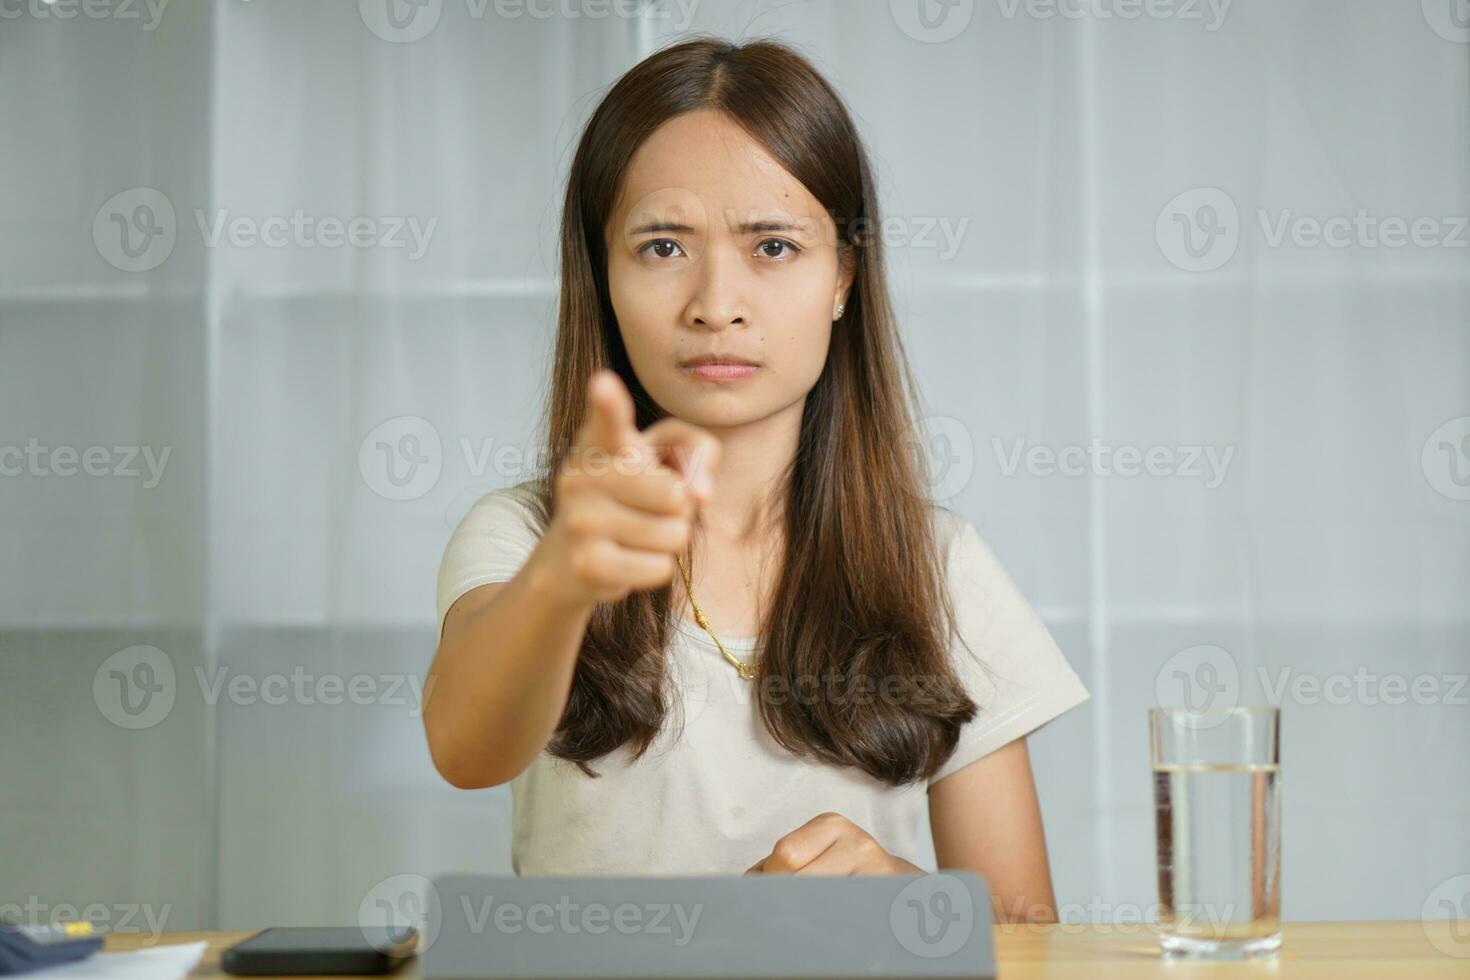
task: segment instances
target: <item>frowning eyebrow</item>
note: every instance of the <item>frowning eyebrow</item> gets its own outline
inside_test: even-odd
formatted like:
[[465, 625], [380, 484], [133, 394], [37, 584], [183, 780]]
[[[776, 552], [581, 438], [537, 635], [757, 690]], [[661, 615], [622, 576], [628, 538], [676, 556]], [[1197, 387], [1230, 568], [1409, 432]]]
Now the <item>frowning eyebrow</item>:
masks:
[[[783, 221], [767, 221], [744, 222], [735, 227], [736, 232], [743, 234], [778, 232], [801, 234], [806, 230], [800, 226]], [[692, 227], [681, 223], [656, 221], [643, 224], [629, 231], [630, 236], [651, 233], [676, 233], [689, 234], [695, 232]]]

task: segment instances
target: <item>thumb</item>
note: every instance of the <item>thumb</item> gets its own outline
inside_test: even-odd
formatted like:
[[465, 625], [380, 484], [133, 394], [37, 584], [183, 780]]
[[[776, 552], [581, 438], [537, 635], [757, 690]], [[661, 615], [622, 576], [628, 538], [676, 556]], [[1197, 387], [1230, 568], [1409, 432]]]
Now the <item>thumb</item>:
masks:
[[678, 473], [700, 499], [707, 500], [713, 488], [713, 480], [723, 448], [717, 437], [707, 431], [671, 416], [652, 424], [642, 435], [646, 444], [660, 460]]

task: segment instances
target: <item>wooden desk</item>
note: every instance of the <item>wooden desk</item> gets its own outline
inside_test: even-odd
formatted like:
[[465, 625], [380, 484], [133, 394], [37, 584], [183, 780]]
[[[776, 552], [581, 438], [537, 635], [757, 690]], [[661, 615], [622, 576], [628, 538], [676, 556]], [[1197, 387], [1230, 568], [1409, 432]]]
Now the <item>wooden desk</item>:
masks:
[[[1224, 980], [1240, 977], [1321, 980], [1399, 980], [1403, 978], [1451, 978], [1470, 980], [1470, 936], [1457, 941], [1450, 922], [1309, 922], [1284, 924], [1282, 952], [1276, 959], [1205, 962], [1160, 958], [1154, 934], [1146, 926], [1064, 925], [995, 927], [1001, 980], [1040, 980], [1045, 979], [1094, 980], [1158, 978]], [[205, 939], [210, 943], [194, 977], [228, 977], [218, 966], [222, 950], [252, 933], [246, 932], [164, 933], [156, 942], [166, 945]], [[149, 945], [146, 934], [108, 935], [106, 950], [124, 950]], [[419, 977], [413, 961], [393, 976], [408, 980]], [[1435, 947], [1428, 936], [1433, 936], [1440, 946], [1462, 954], [1454, 957]]]

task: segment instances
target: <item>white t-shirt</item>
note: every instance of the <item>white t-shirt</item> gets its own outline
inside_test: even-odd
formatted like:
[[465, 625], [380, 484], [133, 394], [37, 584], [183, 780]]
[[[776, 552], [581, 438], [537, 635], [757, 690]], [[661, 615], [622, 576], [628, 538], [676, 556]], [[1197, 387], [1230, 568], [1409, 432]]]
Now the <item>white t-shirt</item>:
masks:
[[[588, 764], [601, 778], [586, 777], [575, 765], [544, 752], [510, 783], [513, 801], [512, 868], [517, 875], [569, 874], [740, 874], [769, 853], [775, 841], [823, 811], [836, 811], [868, 831], [888, 852], [915, 863], [917, 833], [927, 808], [927, 786], [921, 781], [897, 789], [855, 768], [839, 768], [797, 758], [775, 742], [759, 719], [752, 682], [741, 679], [705, 631], [681, 616], [673, 633], [672, 668], [683, 709], [682, 735], [675, 709], [644, 757], [634, 763], [626, 745]], [[968, 520], [937, 504], [933, 509], [938, 543], [945, 551], [959, 631], [990, 670], [983, 670], [963, 645], [952, 646], [956, 669], [980, 712], [963, 727], [954, 753], [928, 782], [933, 783], [1033, 730], [1090, 697], [1045, 627]], [[512, 579], [539, 540], [521, 494], [529, 493], [530, 482], [489, 492], [477, 501], [452, 534], [441, 563], [437, 582], [439, 628], [450, 605], [472, 587]], [[750, 662], [757, 637], [721, 636], [732, 655]]]

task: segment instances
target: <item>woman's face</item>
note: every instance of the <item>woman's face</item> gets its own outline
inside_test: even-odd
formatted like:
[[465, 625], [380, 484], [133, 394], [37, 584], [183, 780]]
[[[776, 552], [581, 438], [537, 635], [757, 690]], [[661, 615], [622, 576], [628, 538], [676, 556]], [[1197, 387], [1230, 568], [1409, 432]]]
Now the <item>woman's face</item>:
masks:
[[[667, 413], [712, 430], [744, 425], [801, 404], [824, 369], [836, 307], [845, 302], [852, 271], [840, 267], [833, 220], [809, 191], [736, 125], [717, 112], [697, 110], [666, 121], [638, 148], [606, 230], [611, 300], [631, 366], [645, 389]], [[754, 370], [693, 368], [685, 362], [704, 355], [722, 355], [755, 363]]]

